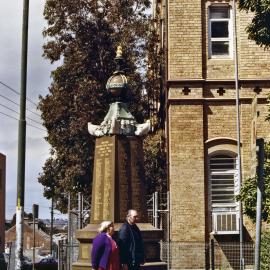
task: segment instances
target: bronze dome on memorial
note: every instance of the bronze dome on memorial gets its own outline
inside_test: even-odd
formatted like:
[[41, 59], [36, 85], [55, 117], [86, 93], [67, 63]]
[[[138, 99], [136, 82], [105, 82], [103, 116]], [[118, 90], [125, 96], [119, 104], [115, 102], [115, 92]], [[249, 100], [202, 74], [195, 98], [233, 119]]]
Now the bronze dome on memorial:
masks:
[[120, 97], [125, 95], [128, 87], [128, 83], [127, 78], [124, 74], [125, 73], [121, 70], [122, 68], [123, 61], [124, 59], [122, 57], [122, 50], [121, 46], [118, 46], [115, 61], [117, 64], [117, 69], [114, 73], [108, 80], [106, 86], [107, 91], [114, 97]]
[[127, 89], [128, 85], [126, 76], [120, 73], [119, 73], [112, 75], [108, 80], [108, 81], [106, 85], [107, 91], [113, 95], [113, 96], [117, 97], [125, 93], [122, 93]]

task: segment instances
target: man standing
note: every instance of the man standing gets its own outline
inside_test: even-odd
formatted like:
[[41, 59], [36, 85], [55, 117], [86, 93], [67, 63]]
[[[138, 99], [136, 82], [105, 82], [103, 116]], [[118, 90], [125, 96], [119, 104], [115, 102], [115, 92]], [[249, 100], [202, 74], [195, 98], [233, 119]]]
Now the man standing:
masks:
[[119, 239], [120, 257], [120, 261], [123, 266], [123, 270], [139, 270], [140, 265], [144, 263], [144, 252], [143, 243], [140, 230], [136, 224], [138, 220], [138, 214], [136, 210], [131, 209], [128, 212], [126, 220], [121, 227], [119, 231]]

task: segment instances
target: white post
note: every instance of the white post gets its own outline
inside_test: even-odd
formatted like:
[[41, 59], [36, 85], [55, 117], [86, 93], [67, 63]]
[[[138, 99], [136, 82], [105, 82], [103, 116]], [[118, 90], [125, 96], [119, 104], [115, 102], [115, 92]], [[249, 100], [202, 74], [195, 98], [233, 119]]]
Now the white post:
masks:
[[23, 249], [23, 216], [24, 210], [22, 206], [18, 205], [16, 208], [16, 239], [15, 258], [15, 270], [21, 270], [22, 268]]
[[78, 194], [78, 229], [82, 229], [82, 194], [80, 191]]
[[156, 227], [157, 229], [158, 225], [158, 192], [155, 192], [154, 195], [154, 202], [153, 202], [155, 206], [154, 209], [155, 209], [154, 214], [154, 227]]

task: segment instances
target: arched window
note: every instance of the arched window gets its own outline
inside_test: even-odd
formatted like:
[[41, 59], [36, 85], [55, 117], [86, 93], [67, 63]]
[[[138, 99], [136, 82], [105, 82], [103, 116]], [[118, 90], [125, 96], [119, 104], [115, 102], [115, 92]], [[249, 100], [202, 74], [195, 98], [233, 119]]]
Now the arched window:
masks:
[[210, 172], [211, 194], [211, 202], [212, 208], [219, 208], [230, 207], [235, 205], [235, 185], [236, 163], [236, 158], [226, 155], [216, 155], [210, 158]]
[[209, 157], [209, 173], [210, 199], [212, 218], [212, 229], [214, 233], [218, 233], [222, 234], [227, 233], [238, 233], [238, 225], [237, 221], [238, 213], [237, 208], [238, 204], [235, 199], [238, 188], [236, 157], [235, 155], [221, 154], [216, 154]]

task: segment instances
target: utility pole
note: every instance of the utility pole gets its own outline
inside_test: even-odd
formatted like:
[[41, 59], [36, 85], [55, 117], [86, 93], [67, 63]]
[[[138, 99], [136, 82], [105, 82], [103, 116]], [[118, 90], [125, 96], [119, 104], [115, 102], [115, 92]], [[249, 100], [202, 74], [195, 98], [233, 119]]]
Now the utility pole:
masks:
[[39, 206], [35, 204], [33, 204], [33, 210], [32, 208], [33, 218], [33, 254], [32, 269], [35, 270], [35, 228], [36, 226], [35, 221], [37, 217], [38, 219], [38, 212]]
[[53, 218], [54, 214], [53, 209], [53, 197], [52, 195], [51, 206], [51, 219], [50, 234], [50, 253], [52, 256], [53, 246]]
[[22, 33], [22, 38], [21, 61], [21, 79], [20, 102], [20, 114], [18, 136], [18, 156], [17, 179], [17, 194], [16, 217], [16, 242], [15, 259], [16, 261], [15, 266], [15, 270], [21, 270], [23, 266], [23, 228], [24, 206], [24, 200], [25, 178], [25, 156], [26, 134], [26, 95], [27, 73], [27, 64], [28, 30], [29, 0], [23, 0], [23, 10]]

